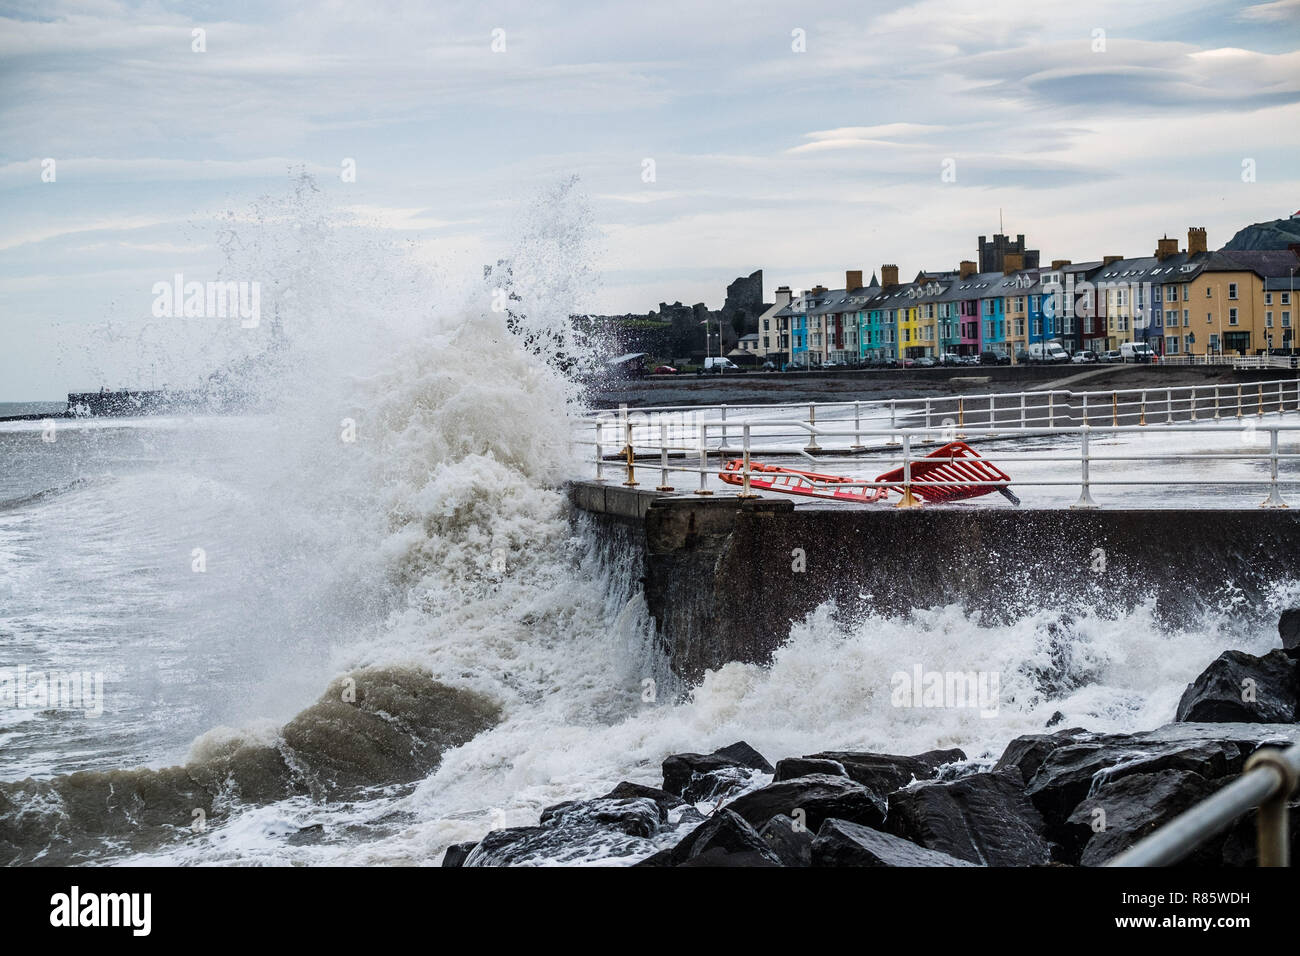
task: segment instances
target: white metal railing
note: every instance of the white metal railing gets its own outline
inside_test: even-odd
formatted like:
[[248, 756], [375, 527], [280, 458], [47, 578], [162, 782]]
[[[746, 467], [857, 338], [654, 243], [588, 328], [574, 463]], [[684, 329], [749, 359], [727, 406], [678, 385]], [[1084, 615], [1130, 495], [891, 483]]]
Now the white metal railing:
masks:
[[[1300, 459], [1300, 416], [1288, 422], [1286, 415], [1300, 411], [1300, 381], [1290, 379], [1246, 384], [1089, 392], [1049, 391], [882, 401], [698, 407], [678, 406], [632, 411], [626, 407], [585, 417], [575, 424], [574, 446], [590, 449], [595, 480], [621, 479], [623, 485], [636, 486], [635, 469], [649, 467], [659, 471], [658, 491], [674, 491], [672, 475], [685, 473], [698, 483], [695, 494], [712, 494], [711, 481], [728, 458], [742, 458], [742, 494], [748, 494], [752, 455], [793, 458], [802, 467], [861, 469], [875, 460], [888, 464], [881, 472], [901, 468], [900, 481], [843, 481], [836, 488], [888, 488], [912, 500], [911, 490], [957, 484], [912, 477], [912, 466], [923, 459], [938, 465], [955, 461], [950, 457], [935, 458], [916, 447], [961, 440], [976, 443], [998, 441], [981, 453], [1009, 474], [1017, 487], [1077, 486], [1081, 492], [1072, 507], [1096, 507], [1091, 491], [1097, 486], [1213, 486], [1266, 489], [1263, 507], [1286, 507], [1281, 487], [1300, 483], [1292, 464]], [[1193, 448], [1193, 434], [1213, 443], [1229, 434], [1238, 436], [1235, 449]], [[1102, 437], [1124, 446], [1119, 454], [1097, 452], [1093, 445]], [[1244, 465], [1250, 473], [1206, 475], [1206, 465], [1221, 468]], [[1133, 469], [1142, 462], [1158, 466], [1156, 475], [1143, 475]], [[1178, 436], [1170, 442], [1153, 442], [1154, 435]], [[1008, 439], [1032, 439], [1040, 442], [1007, 444]], [[1093, 469], [1099, 464], [1112, 473], [1099, 476]], [[959, 483], [1005, 485], [999, 481]]]
[[1159, 357], [1158, 364], [1162, 366], [1189, 366], [1212, 365], [1230, 366], [1236, 369], [1297, 369], [1300, 365], [1296, 356], [1272, 355], [1261, 355], [1245, 356], [1235, 353], [1221, 354], [1174, 356], [1167, 355]]

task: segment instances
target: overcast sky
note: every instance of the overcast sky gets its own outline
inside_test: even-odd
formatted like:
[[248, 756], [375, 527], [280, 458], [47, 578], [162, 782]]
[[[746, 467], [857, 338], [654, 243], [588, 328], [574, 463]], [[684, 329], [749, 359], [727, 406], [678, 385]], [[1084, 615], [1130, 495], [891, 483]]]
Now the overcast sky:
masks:
[[[600, 232], [597, 290], [584, 309], [645, 312], [662, 300], [719, 304], [727, 281], [762, 267], [768, 286], [842, 285], [845, 268], [947, 269], [973, 254], [980, 233], [1023, 232], [1046, 259], [1150, 254], [1159, 235], [1204, 224], [1213, 249], [1244, 224], [1286, 216], [1300, 207], [1300, 0], [1165, 3], [927, 0], [917, 3], [631, 2], [627, 3], [153, 2], [42, 0], [0, 6], [0, 401], [49, 398], [100, 384], [65, 346], [88, 326], [150, 322], [151, 286], [177, 272], [198, 280], [215, 277], [219, 250], [194, 227], [284, 185], [287, 168], [301, 164], [316, 175], [330, 202], [357, 212], [369, 227], [409, 240], [445, 269], [473, 271], [506, 252], [521, 203], [577, 173]], [[347, 158], [356, 160], [356, 182], [339, 177]], [[54, 182], [41, 181], [45, 159], [56, 160]], [[193, 51], [195, 28], [204, 30], [205, 52]]]

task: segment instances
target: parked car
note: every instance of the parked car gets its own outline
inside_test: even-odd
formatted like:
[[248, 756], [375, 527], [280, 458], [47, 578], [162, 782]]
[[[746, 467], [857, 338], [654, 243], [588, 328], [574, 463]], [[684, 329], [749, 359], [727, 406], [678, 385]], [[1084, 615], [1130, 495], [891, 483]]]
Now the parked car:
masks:
[[972, 354], [960, 356], [960, 364], [968, 366], [976, 366], [980, 364], [980, 359], [978, 355]]
[[821, 364], [821, 369], [834, 369], [843, 367], [843, 363], [833, 360], [829, 360]]
[[778, 367], [775, 363], [769, 360], [764, 362], [761, 367], [761, 370], [766, 371], [777, 371]]
[[982, 352], [979, 357], [979, 364], [984, 365], [1010, 365], [1010, 356], [990, 350]]
[[1122, 361], [1122, 357], [1119, 350], [1110, 350], [1102, 354], [1100, 361], [1104, 363], [1118, 363]]
[[1099, 362], [1100, 358], [1096, 352], [1089, 350], [1080, 350], [1075, 352], [1071, 358], [1071, 362], [1075, 364], [1082, 364], [1095, 363]]
[[962, 364], [962, 357], [954, 353], [946, 352], [941, 354], [939, 360], [941, 365], [951, 365], [953, 366]]
[[678, 369], [674, 367], [666, 365], [661, 365], [654, 368], [652, 374], [678, 374]]
[[791, 362], [787, 362], [782, 366], [781, 371], [785, 372], [802, 371], [806, 370], [806, 366]]
[[936, 367], [939, 363], [934, 357], [928, 356], [921, 356], [914, 360], [915, 367], [922, 368], [931, 368]]

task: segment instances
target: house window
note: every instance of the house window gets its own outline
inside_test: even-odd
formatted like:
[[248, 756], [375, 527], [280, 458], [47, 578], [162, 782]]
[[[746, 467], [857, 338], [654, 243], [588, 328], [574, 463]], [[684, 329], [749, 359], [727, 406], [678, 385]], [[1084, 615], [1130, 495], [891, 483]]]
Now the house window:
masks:
[[1273, 312], [1271, 310], [1266, 312], [1266, 327], [1272, 328], [1274, 324]]
[[1211, 298], [1213, 293], [1211, 288], [1207, 285], [1205, 290], [1206, 292], [1206, 298]]
[[1291, 312], [1288, 310], [1283, 310], [1281, 316], [1281, 323], [1283, 328], [1289, 328], [1291, 324]]
[[1190, 286], [1184, 285], [1182, 289], [1182, 297], [1183, 301], [1188, 301], [1189, 299]]
[[1190, 324], [1190, 310], [1184, 308], [1183, 313], [1183, 326], [1187, 328]]
[[1280, 296], [1280, 300], [1282, 305], [1290, 305], [1290, 298], [1291, 297], [1289, 292], [1283, 292]]
[[1273, 305], [1273, 296], [1271, 292], [1265, 292], [1265, 305]]
[[1166, 354], [1178, 354], [1179, 350], [1179, 338], [1176, 336], [1171, 336], [1166, 338]]
[[1235, 301], [1238, 297], [1238, 288], [1237, 283], [1229, 283], [1228, 290], [1228, 298]]
[[1238, 311], [1235, 307], [1229, 310], [1229, 324], [1235, 326], [1238, 324]]

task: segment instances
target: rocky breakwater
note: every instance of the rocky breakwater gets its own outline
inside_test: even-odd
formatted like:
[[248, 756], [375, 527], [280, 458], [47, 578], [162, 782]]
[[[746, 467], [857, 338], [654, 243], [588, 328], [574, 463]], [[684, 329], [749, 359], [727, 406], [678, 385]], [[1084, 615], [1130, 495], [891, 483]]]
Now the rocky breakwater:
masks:
[[[1103, 734], [1076, 727], [1012, 739], [998, 759], [971, 760], [959, 749], [906, 756], [852, 751], [828, 751], [780, 759], [774, 765], [743, 741], [707, 754], [673, 754], [663, 761], [661, 787], [623, 782], [601, 796], [547, 807], [536, 826], [494, 830], [477, 843], [452, 846], [444, 857], [443, 866], [481, 866], [603, 861], [652, 866], [1098, 866], [1238, 777], [1248, 757], [1261, 746], [1300, 743], [1296, 719], [1300, 693], [1296, 659], [1300, 654], [1300, 610], [1285, 612], [1279, 626], [1283, 647], [1261, 657], [1227, 650], [1185, 690], [1173, 722], [1145, 733]], [[1255, 820], [1252, 812], [1197, 849], [1183, 862], [1193, 866], [1226, 867], [1255, 864]], [[1299, 803], [1292, 803], [1292, 841], [1300, 839]]]

